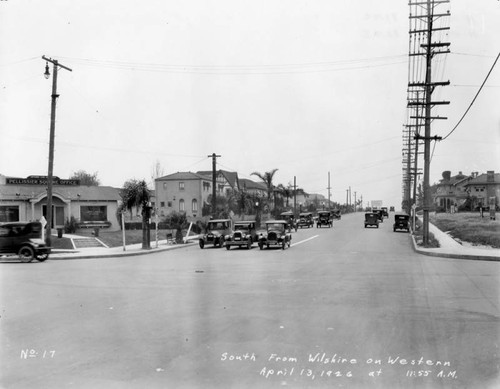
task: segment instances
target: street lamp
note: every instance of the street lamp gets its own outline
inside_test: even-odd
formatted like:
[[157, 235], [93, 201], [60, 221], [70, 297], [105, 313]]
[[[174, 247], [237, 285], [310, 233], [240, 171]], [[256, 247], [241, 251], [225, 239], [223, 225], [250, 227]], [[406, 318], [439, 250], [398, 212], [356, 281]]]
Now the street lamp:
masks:
[[49, 146], [49, 153], [48, 172], [47, 181], [48, 185], [47, 192], [47, 225], [46, 244], [51, 247], [52, 212], [52, 200], [53, 172], [54, 150], [55, 128], [56, 100], [59, 96], [57, 93], [57, 76], [59, 67], [71, 71], [71, 69], [60, 64], [55, 60], [42, 56], [46, 63], [44, 76], [47, 80], [50, 76], [48, 62], [53, 63], [53, 76], [52, 91], [50, 131]]

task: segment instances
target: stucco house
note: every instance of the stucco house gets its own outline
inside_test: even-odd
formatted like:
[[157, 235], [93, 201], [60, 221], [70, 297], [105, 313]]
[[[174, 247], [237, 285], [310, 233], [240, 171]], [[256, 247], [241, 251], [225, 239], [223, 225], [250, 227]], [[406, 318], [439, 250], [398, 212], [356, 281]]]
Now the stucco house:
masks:
[[494, 204], [497, 208], [500, 203], [500, 173], [496, 173], [493, 171], [487, 171], [487, 173], [476, 176], [464, 185], [467, 191], [472, 200], [473, 207], [475, 208], [480, 206], [485, 207], [493, 205]]

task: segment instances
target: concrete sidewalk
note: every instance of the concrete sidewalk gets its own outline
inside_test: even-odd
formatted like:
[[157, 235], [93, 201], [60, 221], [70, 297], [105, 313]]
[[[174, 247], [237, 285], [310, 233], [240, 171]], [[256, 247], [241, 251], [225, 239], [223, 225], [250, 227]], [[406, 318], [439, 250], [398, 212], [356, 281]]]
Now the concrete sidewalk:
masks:
[[439, 242], [440, 246], [439, 248], [424, 248], [417, 245], [414, 236], [411, 236], [414, 249], [417, 253], [425, 255], [440, 257], [463, 259], [477, 260], [500, 261], [500, 249], [481, 247], [477, 247], [470, 245], [461, 244], [450, 236], [432, 224], [430, 222], [429, 226], [429, 230]]
[[[156, 242], [151, 242], [151, 249], [142, 249], [142, 243], [126, 245], [124, 250], [123, 246], [117, 247], [104, 247], [99, 247], [81, 248], [73, 250], [65, 249], [53, 249], [49, 257], [50, 260], [75, 259], [100, 258], [119, 257], [134, 256], [159, 252], [183, 248], [197, 244], [198, 236], [190, 236], [185, 243], [172, 243], [166, 240], [158, 240], [158, 247], [156, 247]], [[76, 235], [65, 234], [65, 237], [74, 239], [83, 238]]]

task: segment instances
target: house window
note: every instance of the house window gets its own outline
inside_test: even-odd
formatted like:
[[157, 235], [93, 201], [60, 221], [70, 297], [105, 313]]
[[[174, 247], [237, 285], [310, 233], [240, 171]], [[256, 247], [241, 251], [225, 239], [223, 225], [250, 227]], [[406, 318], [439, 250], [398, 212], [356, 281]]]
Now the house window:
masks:
[[10, 222], [19, 221], [19, 206], [0, 206], [0, 222]]
[[184, 212], [185, 210], [185, 201], [182, 199], [180, 199], [179, 202], [179, 211]]
[[210, 183], [208, 182], [203, 182], [203, 190], [206, 191], [210, 191]]
[[192, 212], [194, 213], [198, 211], [198, 203], [196, 199], [193, 199], [192, 202]]
[[168, 201], [167, 204], [168, 207], [172, 207], [172, 201]]
[[161, 208], [165, 207], [165, 202], [163, 201], [161, 202], [160, 203], [160, 207], [163, 207]]
[[80, 218], [82, 222], [106, 221], [107, 221], [107, 206], [80, 206]]
[[179, 190], [183, 191], [185, 188], [185, 183], [183, 182], [179, 182]]
[[163, 189], [167, 190], [165, 189], [167, 189], [167, 184], [165, 181], [163, 184]]

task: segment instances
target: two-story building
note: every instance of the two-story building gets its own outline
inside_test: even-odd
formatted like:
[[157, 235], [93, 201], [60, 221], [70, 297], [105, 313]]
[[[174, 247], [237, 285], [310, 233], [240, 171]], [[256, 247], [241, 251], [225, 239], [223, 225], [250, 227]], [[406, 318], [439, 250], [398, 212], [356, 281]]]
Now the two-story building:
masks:
[[440, 209], [444, 211], [449, 212], [456, 210], [466, 202], [469, 196], [466, 185], [474, 177], [475, 173], [468, 175], [464, 175], [460, 170], [459, 174], [452, 176], [450, 171], [444, 171], [442, 174], [442, 178], [436, 186], [436, 190], [434, 198], [434, 204]]
[[473, 207], [487, 207], [493, 204], [497, 207], [500, 203], [500, 173], [496, 173], [488, 170], [486, 174], [477, 175], [468, 182], [465, 187], [473, 202]]

